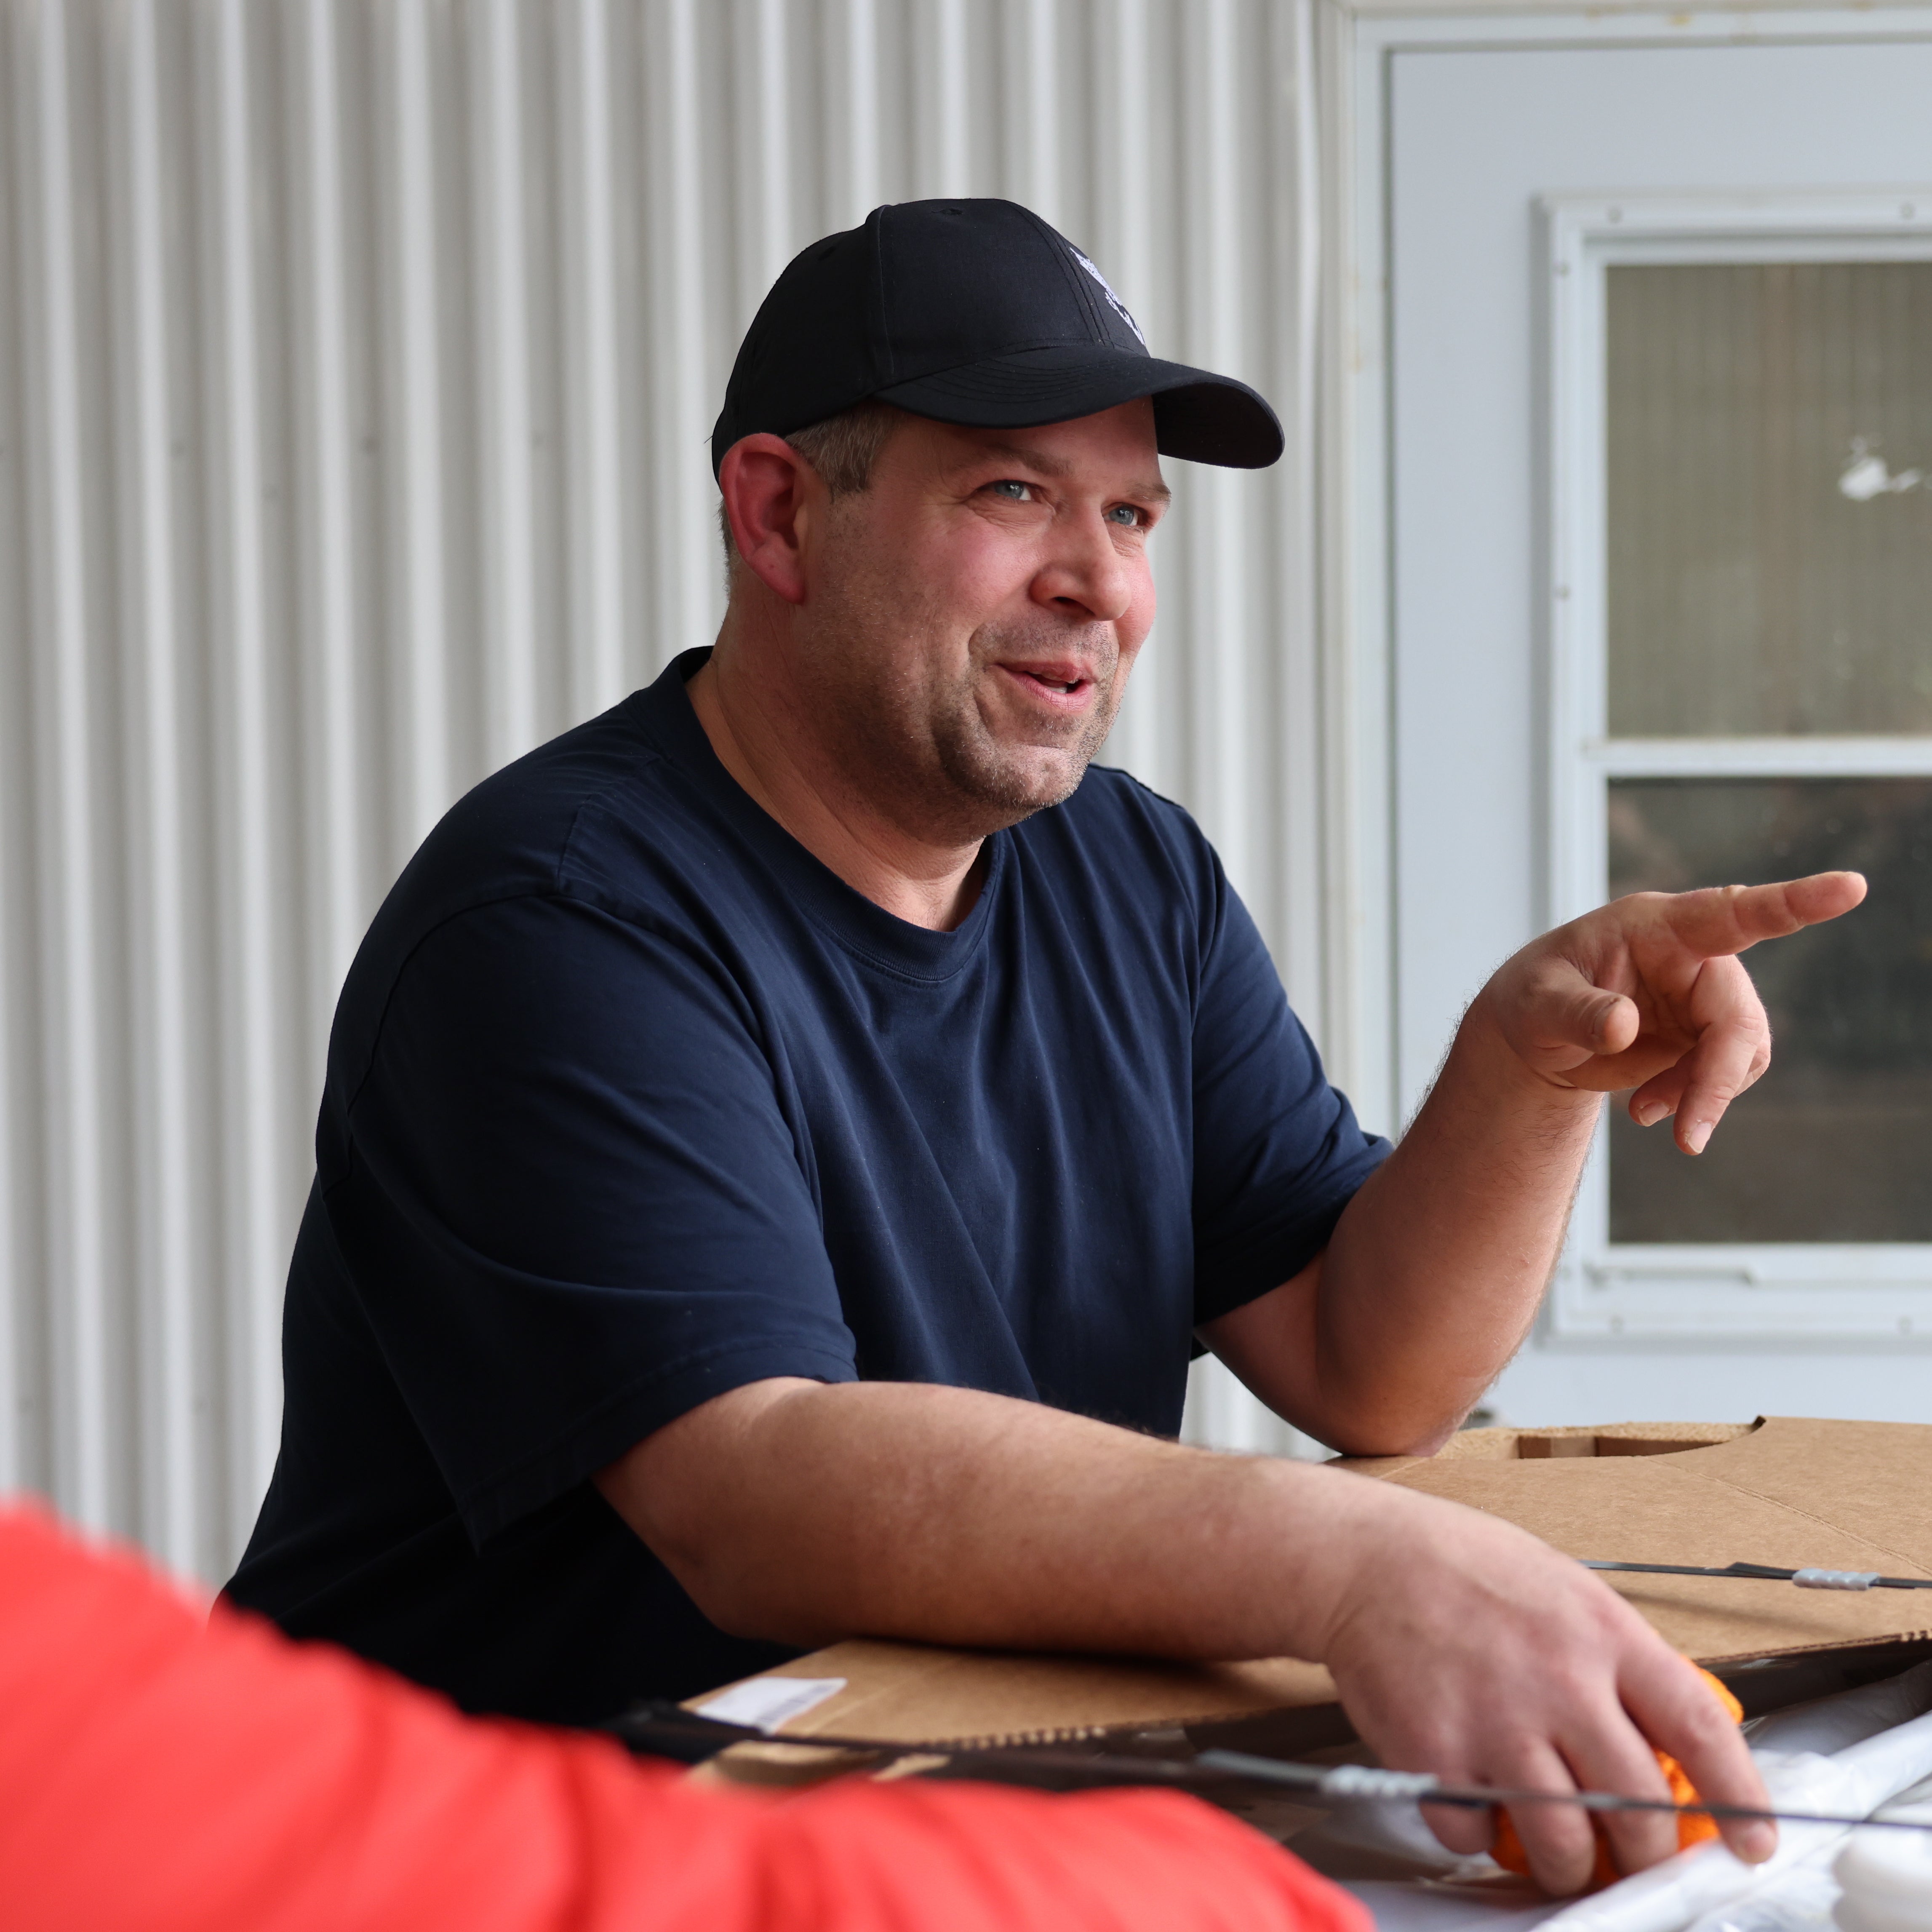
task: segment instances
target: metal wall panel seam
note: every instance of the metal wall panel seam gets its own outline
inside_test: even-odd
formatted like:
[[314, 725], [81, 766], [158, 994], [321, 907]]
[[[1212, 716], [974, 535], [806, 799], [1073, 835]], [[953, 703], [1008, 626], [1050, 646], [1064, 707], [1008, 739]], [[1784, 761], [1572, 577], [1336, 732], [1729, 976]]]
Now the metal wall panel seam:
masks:
[[108, 1354], [102, 1245], [106, 1202], [101, 1170], [104, 1122], [100, 1081], [95, 825], [82, 436], [80, 414], [67, 20], [64, 0], [43, 0], [38, 14], [36, 114], [44, 473], [34, 485], [46, 503], [48, 627], [43, 651], [52, 717], [41, 736], [54, 768], [42, 802], [48, 829], [41, 855], [45, 954], [43, 979], [56, 1048], [46, 1098], [54, 1149], [48, 1294], [52, 1354], [53, 1477], [56, 1499], [86, 1528], [111, 1528]]
[[659, 546], [653, 561], [658, 583], [652, 658], [659, 666], [682, 650], [712, 641], [714, 584], [708, 470], [703, 236], [699, 215], [696, 107], [698, 74], [693, 0], [664, 0], [652, 11], [657, 35], [644, 49], [646, 109], [658, 135], [651, 156], [656, 179], [648, 185], [656, 224], [649, 249], [650, 307], [656, 350], [652, 369], [651, 482]]
[[1063, 206], [1059, 144], [1061, 116], [1059, 86], [1058, 0], [1005, 0], [1003, 90], [1007, 106], [1008, 165], [1016, 171], [1013, 197], [1064, 230], [1068, 223]]
[[195, 1304], [189, 1151], [194, 1139], [188, 1098], [185, 879], [179, 739], [182, 702], [175, 561], [177, 541], [161, 192], [164, 180], [154, 0], [134, 0], [128, 11], [124, 50], [131, 296], [138, 536], [138, 724], [140, 822], [135, 838], [143, 863], [133, 870], [144, 954], [134, 963], [138, 1014], [135, 1054], [142, 1161], [136, 1171], [144, 1247], [137, 1264], [140, 1468], [137, 1483], [144, 1537], [176, 1569], [191, 1570], [198, 1555], [193, 1357]]
[[446, 604], [441, 361], [439, 351], [434, 113], [430, 82], [426, 0], [393, 0], [394, 98], [396, 302], [399, 315], [400, 402], [397, 427], [401, 446], [404, 634], [396, 644], [405, 661], [407, 700], [400, 845], [408, 850], [421, 842], [450, 803], [449, 641]]
[[32, 629], [20, 601], [26, 569], [20, 553], [25, 507], [20, 494], [25, 426], [17, 419], [23, 347], [16, 330], [18, 218], [14, 197], [21, 172], [14, 148], [29, 117], [20, 115], [16, 62], [22, 21], [17, 9], [0, 12], [0, 99], [10, 111], [0, 133], [0, 906], [20, 909], [0, 925], [0, 1491], [14, 1492], [30, 1481], [26, 1450], [29, 1312], [26, 1301], [38, 1274], [28, 1259], [28, 1217], [35, 1203], [29, 1180], [28, 1135], [18, 1131], [34, 1080], [26, 1053], [16, 1058], [16, 1035], [27, 1038], [37, 990], [16, 960], [34, 922], [24, 915], [34, 894], [33, 868], [26, 839], [33, 822], [32, 765], [28, 744], [27, 656]]
[[[1096, 251], [1096, 260], [1138, 318], [1151, 275], [1148, 142], [1148, 91], [1147, 0], [1116, 0], [1096, 31], [1094, 11], [1088, 11], [1088, 31], [1098, 41], [1094, 53], [1096, 87], [1089, 143], [1093, 155], [1094, 227], [1091, 238], [1073, 237]], [[1150, 657], [1130, 678], [1130, 693], [1103, 757], [1152, 783], [1157, 776], [1159, 758], [1155, 662]], [[1166, 545], [1157, 532], [1153, 545], [1158, 584]], [[1144, 647], [1144, 657], [1161, 648], [1159, 619]]]
[[610, 126], [608, 33], [605, 0], [573, 0], [563, 68], [570, 109], [562, 122], [575, 170], [563, 176], [572, 191], [562, 213], [568, 252], [565, 293], [568, 323], [563, 365], [569, 410], [569, 543], [572, 564], [568, 651], [572, 671], [569, 696], [574, 718], [592, 715], [616, 703], [625, 694], [624, 602], [620, 518], [621, 478], [617, 434], [620, 410], [613, 176]]
[[[1199, 465], [1187, 481], [1188, 626], [1192, 681], [1188, 763], [1189, 790], [1238, 889], [1252, 897], [1256, 884], [1249, 818], [1248, 710], [1250, 702], [1244, 590], [1249, 560], [1242, 553], [1239, 489], [1254, 487], [1254, 478]], [[1242, 367], [1239, 336], [1242, 260], [1234, 223], [1238, 122], [1229, 66], [1235, 55], [1232, 0], [1190, 0], [1186, 15], [1181, 157], [1186, 217], [1186, 359], [1231, 374]]]
[[968, 71], [964, 0], [930, 0], [932, 58], [926, 64], [929, 78], [922, 93], [915, 137], [926, 137], [930, 146], [921, 145], [928, 170], [918, 191], [924, 199], [965, 195], [970, 191], [970, 170], [966, 114]]
[[218, 401], [224, 485], [218, 512], [225, 521], [223, 651], [217, 662], [227, 682], [228, 729], [222, 770], [224, 842], [217, 900], [221, 922], [224, 1193], [228, 1259], [229, 1536], [238, 1552], [269, 1474], [279, 1436], [281, 1402], [279, 1336], [284, 1253], [279, 1213], [285, 1160], [278, 1099], [290, 1071], [278, 1050], [275, 955], [271, 924], [274, 894], [269, 834], [272, 793], [266, 565], [247, 32], [249, 0], [222, 0], [215, 24], [220, 287], [215, 298], [222, 346]]
[[312, 942], [312, 999], [323, 1026], [361, 935], [363, 812], [358, 756], [351, 416], [335, 20], [332, 0], [308, 0], [304, 10], [305, 206], [310, 386], [306, 413], [314, 524], [308, 597], [314, 632], [305, 641], [316, 698], [319, 764], [308, 847], [318, 869], [318, 930]]
[[485, 762], [494, 770], [530, 749], [538, 739], [529, 323], [524, 224], [524, 147], [516, 0], [488, 0], [477, 26], [482, 69], [478, 94], [483, 147], [481, 192], [484, 235], [488, 461], [484, 482], [488, 506], [482, 557], [490, 592], [484, 613], [490, 641]]
[[1312, 0], [1297, 0], [1276, 16], [1277, 31], [1288, 43], [1280, 93], [1287, 133], [1280, 141], [1278, 170], [1290, 184], [1280, 203], [1287, 233], [1276, 230], [1276, 242], [1291, 280], [1289, 307], [1292, 331], [1284, 374], [1291, 407], [1288, 486], [1297, 582], [1281, 586], [1282, 610], [1292, 623], [1282, 688], [1298, 714], [1283, 721], [1283, 740], [1298, 747], [1309, 765], [1308, 777], [1291, 793], [1300, 814], [1282, 843], [1280, 885], [1286, 928], [1279, 940], [1289, 986], [1298, 994], [1316, 1038], [1324, 1044], [1330, 1036], [1330, 962], [1323, 946], [1324, 888], [1329, 874], [1326, 816], [1330, 772], [1337, 754], [1328, 741], [1323, 662], [1318, 645], [1318, 356], [1322, 231]]
[[786, 0], [737, 0], [732, 58], [737, 70], [734, 131], [740, 153], [749, 151], [750, 164], [739, 171], [736, 222], [737, 253], [736, 299], [740, 312], [730, 320], [736, 332], [747, 327], [764, 294], [796, 250], [791, 211], [792, 140], [787, 75], [789, 50]]
[[830, 92], [830, 125], [825, 131], [837, 161], [832, 178], [834, 203], [830, 225], [840, 230], [857, 224], [880, 200], [878, 125], [879, 106], [878, 35], [874, 0], [839, 0], [841, 29], [836, 57], [838, 86]]
[[1354, 456], [1358, 446], [1387, 428], [1380, 418], [1384, 273], [1376, 234], [1385, 210], [1360, 206], [1359, 182], [1375, 176], [1379, 125], [1374, 104], [1383, 79], [1377, 59], [1358, 59], [1356, 18], [1345, 0], [1314, 0], [1319, 196], [1323, 213], [1318, 460], [1320, 622], [1315, 643], [1322, 666], [1323, 738], [1332, 753], [1324, 771], [1323, 935], [1328, 958], [1325, 1054], [1368, 1125], [1387, 1132], [1400, 1125], [1396, 1066], [1386, 637], [1385, 503], [1379, 481]]

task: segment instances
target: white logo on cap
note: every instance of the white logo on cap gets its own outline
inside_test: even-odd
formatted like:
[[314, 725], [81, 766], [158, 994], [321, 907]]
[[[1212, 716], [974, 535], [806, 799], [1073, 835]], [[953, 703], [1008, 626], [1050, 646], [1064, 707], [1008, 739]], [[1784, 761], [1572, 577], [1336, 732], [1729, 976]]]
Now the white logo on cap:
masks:
[[1094, 262], [1080, 250], [1069, 245], [1077, 262], [1100, 287], [1109, 305], [1126, 324], [1144, 350], [1147, 347], [1146, 338], [1137, 323]]

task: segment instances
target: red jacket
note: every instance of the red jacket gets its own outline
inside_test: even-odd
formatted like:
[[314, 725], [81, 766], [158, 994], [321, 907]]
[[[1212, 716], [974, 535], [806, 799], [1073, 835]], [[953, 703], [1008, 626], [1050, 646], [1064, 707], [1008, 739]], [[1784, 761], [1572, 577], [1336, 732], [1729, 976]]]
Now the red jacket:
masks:
[[1174, 1793], [1113, 1791], [1058, 1798], [986, 1786], [844, 1780], [776, 1800], [694, 1786], [674, 1766], [635, 1762], [608, 1740], [463, 1717], [442, 1699], [330, 1647], [292, 1645], [267, 1624], [218, 1605], [211, 1618], [126, 1552], [86, 1548], [35, 1511], [0, 1509], [0, 1920], [10, 1932], [1370, 1932], [1360, 1906], [1264, 1838], [1204, 1804]]

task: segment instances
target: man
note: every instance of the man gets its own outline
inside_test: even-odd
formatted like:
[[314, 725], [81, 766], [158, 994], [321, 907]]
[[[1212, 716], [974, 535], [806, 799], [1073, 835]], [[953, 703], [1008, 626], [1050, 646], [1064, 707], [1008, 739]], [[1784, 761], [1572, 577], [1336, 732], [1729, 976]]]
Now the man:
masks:
[[[714, 650], [478, 788], [430, 837], [381, 910], [344, 987], [286, 1318], [286, 1423], [276, 1477], [232, 1592], [298, 1634], [330, 1635], [481, 1708], [590, 1720], [646, 1690], [683, 1694], [845, 1633], [1224, 1658], [1288, 1653], [1326, 1661], [1363, 1735], [1388, 1762], [1474, 1780], [1664, 1793], [1652, 1741], [1720, 1801], [1762, 1801], [1745, 1751], [1694, 1672], [1595, 1578], [1498, 1521], [1318, 1467], [1190, 1452], [1172, 1442], [1196, 1336], [1285, 1417], [1345, 1451], [1425, 1453], [1442, 1442], [1522, 1340], [1547, 1277], [1603, 1091], [1622, 1089], [1692, 1152], [1768, 1058], [1765, 1020], [1735, 953], [1856, 903], [1855, 879], [1622, 901], [1525, 949], [1472, 1005], [1430, 1099], [1392, 1155], [1328, 1086], [1249, 919], [1191, 821], [1120, 773], [1090, 771], [1154, 612], [1148, 541], [1167, 502], [1158, 455], [1256, 467], [1280, 451], [1273, 413], [1244, 385], [1157, 359], [1090, 261], [1022, 209], [972, 200], [890, 207], [801, 254], [771, 292], [742, 347], [712, 443], [733, 560], [730, 607]], [[1546, 1883], [1580, 1883], [1592, 1843], [1585, 1819], [1540, 1807], [1518, 1823]], [[1671, 1849], [1667, 1822], [1618, 1823], [1626, 1864]], [[1486, 1825], [1455, 1817], [1444, 1837], [1474, 1849]]]

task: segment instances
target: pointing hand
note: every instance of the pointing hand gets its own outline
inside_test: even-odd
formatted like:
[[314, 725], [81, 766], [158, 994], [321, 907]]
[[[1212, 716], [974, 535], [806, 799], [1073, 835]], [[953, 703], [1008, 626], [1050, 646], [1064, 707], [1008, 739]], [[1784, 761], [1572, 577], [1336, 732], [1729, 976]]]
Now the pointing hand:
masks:
[[1676, 1141], [1688, 1154], [1700, 1153], [1731, 1100], [1760, 1077], [1770, 1063], [1770, 1028], [1753, 984], [1736, 956], [1760, 941], [1785, 936], [1852, 910], [1865, 896], [1864, 878], [1840, 870], [1781, 883], [1628, 895], [1541, 937], [1505, 963], [1478, 996], [1518, 1058], [1553, 1085], [1600, 1092], [1631, 1089], [1629, 1113], [1642, 1126], [1676, 1115]]

